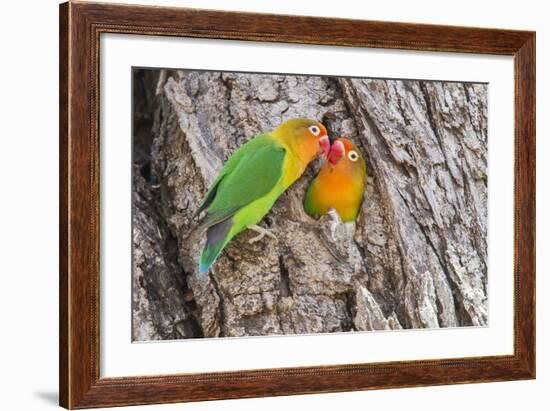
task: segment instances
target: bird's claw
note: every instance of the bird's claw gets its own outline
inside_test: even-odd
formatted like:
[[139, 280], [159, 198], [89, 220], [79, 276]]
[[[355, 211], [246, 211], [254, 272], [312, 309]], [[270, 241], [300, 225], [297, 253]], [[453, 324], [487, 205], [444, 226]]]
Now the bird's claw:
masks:
[[330, 226], [330, 231], [331, 237], [333, 241], [336, 241], [336, 230], [340, 223], [340, 218], [336, 210], [331, 208], [332, 209], [329, 209], [327, 214], [328, 214], [331, 219]]
[[248, 244], [252, 244], [262, 239], [266, 235], [271, 238], [277, 241], [278, 241], [277, 237], [270, 231], [264, 228], [257, 225], [252, 225], [247, 227], [247, 228], [259, 233], [258, 235], [250, 239], [249, 238]]

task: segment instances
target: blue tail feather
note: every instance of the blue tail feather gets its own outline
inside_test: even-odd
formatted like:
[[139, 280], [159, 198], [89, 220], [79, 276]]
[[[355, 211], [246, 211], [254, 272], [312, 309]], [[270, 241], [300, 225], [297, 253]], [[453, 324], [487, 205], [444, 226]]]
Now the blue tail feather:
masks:
[[199, 270], [199, 274], [203, 275], [208, 271], [230, 239], [228, 235], [233, 223], [232, 217], [208, 228], [207, 233], [207, 241], [200, 258]]

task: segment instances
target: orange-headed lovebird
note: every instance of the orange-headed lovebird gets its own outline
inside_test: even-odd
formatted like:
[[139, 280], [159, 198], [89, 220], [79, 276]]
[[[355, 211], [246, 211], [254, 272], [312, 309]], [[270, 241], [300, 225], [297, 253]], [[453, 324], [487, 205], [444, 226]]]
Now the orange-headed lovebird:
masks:
[[330, 144], [326, 128], [319, 122], [303, 118], [287, 120], [273, 130], [256, 136], [233, 153], [227, 161], [206, 194], [196, 214], [206, 209], [206, 214], [196, 229], [200, 232], [207, 229], [207, 241], [200, 258], [199, 273], [205, 274], [223, 249], [233, 237], [247, 228], [257, 231], [260, 235], [252, 239], [251, 243], [267, 234], [274, 237], [272, 233], [256, 225], [269, 211], [279, 196], [302, 175], [309, 163], [321, 153], [328, 155]]
[[326, 214], [332, 209], [336, 210], [343, 222], [351, 222], [356, 220], [363, 200], [363, 195], [366, 182], [366, 164], [358, 148], [349, 140], [345, 138], [338, 138], [332, 145], [326, 160], [317, 176], [308, 187], [304, 201], [304, 208], [308, 215], [317, 219]]

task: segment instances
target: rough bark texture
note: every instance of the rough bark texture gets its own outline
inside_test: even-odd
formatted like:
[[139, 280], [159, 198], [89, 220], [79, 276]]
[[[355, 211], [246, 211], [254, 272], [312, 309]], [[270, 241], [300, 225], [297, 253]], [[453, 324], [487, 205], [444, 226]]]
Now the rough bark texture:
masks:
[[[487, 90], [485, 84], [249, 74], [185, 71], [135, 70], [134, 75], [134, 118], [133, 339], [138, 340], [331, 332], [467, 326], [487, 325]], [[206, 278], [197, 277], [198, 256], [203, 242], [190, 241], [191, 218], [208, 187], [230, 154], [253, 136], [295, 116], [322, 120], [333, 136], [346, 135], [358, 145], [367, 160], [368, 184], [360, 217], [356, 224], [340, 224], [333, 241], [327, 217], [315, 222], [304, 213], [302, 204], [305, 188], [320, 164], [316, 163], [277, 202], [261, 224], [276, 234], [278, 241], [266, 238], [257, 243], [247, 244], [254, 233], [243, 232], [228, 245]]]

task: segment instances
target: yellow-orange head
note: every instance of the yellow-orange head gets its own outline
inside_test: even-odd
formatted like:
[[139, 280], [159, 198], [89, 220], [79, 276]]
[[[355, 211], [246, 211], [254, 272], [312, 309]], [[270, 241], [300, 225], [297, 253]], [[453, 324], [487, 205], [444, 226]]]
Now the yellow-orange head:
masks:
[[316, 157], [320, 154], [327, 156], [330, 148], [330, 141], [328, 137], [327, 131], [324, 125], [314, 120], [303, 118], [295, 118], [284, 122], [270, 133], [276, 138], [282, 142], [300, 161], [305, 167]]

